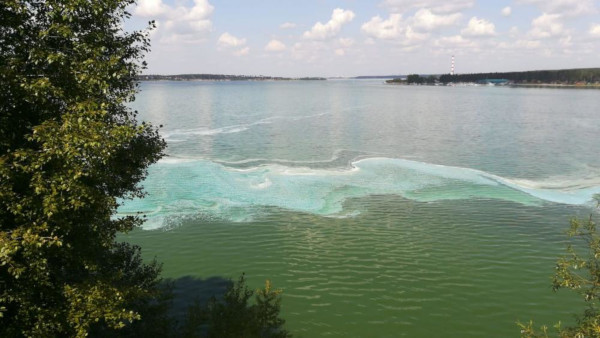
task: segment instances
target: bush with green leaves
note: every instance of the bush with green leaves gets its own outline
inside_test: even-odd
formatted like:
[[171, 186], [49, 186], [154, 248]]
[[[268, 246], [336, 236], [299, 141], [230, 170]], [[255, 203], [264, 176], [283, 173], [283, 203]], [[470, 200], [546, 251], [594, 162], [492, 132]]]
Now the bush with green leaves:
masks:
[[[600, 337], [600, 236], [593, 215], [586, 219], [572, 219], [567, 235], [572, 239], [567, 248], [567, 254], [560, 258], [557, 262], [553, 279], [553, 290], [568, 289], [573, 290], [585, 300], [587, 307], [582, 314], [577, 316], [577, 325], [569, 327], [562, 327], [561, 323], [554, 324], [555, 333], [560, 337]], [[539, 329], [534, 328], [533, 321], [526, 324], [519, 323], [522, 337], [534, 338], [541, 337], [548, 337], [550, 334], [547, 327], [543, 326]]]
[[129, 231], [143, 223], [137, 216], [115, 217], [120, 199], [144, 196], [140, 184], [147, 173], [147, 168], [161, 157], [165, 145], [154, 126], [136, 121], [136, 114], [126, 104], [133, 100], [137, 89], [136, 76], [145, 65], [140, 59], [149, 48], [147, 31], [124, 32], [122, 22], [130, 16], [125, 10], [135, 0], [1, 0], [0, 8], [0, 337], [34, 336], [84, 336], [95, 330], [118, 330], [139, 319], [144, 300], [157, 297], [160, 267], [156, 263], [145, 265], [139, 258], [139, 248], [115, 242], [117, 233]]
[[[187, 337], [252, 338], [250, 337], [279, 338], [291, 337], [290, 333], [283, 328], [285, 321], [279, 317], [281, 306], [281, 290], [273, 289], [269, 280], [267, 280], [263, 289], [256, 290], [256, 294], [246, 286], [246, 276], [242, 274], [238, 281], [230, 285], [222, 299], [218, 299], [213, 296], [205, 306], [196, 301], [188, 310], [186, 319], [181, 329], [181, 336]], [[255, 302], [251, 305], [250, 300], [255, 294]]]

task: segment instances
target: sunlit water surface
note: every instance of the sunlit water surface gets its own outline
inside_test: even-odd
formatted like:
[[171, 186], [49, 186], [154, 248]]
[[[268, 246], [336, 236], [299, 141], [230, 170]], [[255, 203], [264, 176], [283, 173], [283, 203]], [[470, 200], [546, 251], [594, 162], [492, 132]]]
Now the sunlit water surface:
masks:
[[[284, 82], [145, 82], [133, 107], [140, 111], [140, 119], [163, 125], [161, 133], [168, 143], [167, 156], [152, 167], [144, 185], [149, 195], [143, 200], [127, 201], [119, 211], [121, 215], [143, 212], [148, 219], [143, 229], [122, 237], [143, 247], [145, 258], [156, 257], [164, 263], [164, 276], [175, 279], [190, 276], [202, 281], [213, 277], [234, 278], [245, 272], [252, 287], [258, 287], [268, 278], [283, 291], [283, 314], [289, 330], [299, 337], [329, 336], [350, 337], [518, 337], [517, 320], [553, 324], [559, 320], [573, 323], [572, 314], [582, 311], [581, 301], [568, 291], [553, 293], [550, 286], [555, 259], [564, 251], [566, 227], [571, 216], [584, 216], [593, 211], [592, 195], [600, 192], [600, 157], [593, 151], [600, 140], [600, 92], [595, 90], [527, 89], [491, 87], [423, 87], [386, 85], [379, 81], [338, 81]], [[177, 289], [178, 294], [193, 297], [193, 287]]]

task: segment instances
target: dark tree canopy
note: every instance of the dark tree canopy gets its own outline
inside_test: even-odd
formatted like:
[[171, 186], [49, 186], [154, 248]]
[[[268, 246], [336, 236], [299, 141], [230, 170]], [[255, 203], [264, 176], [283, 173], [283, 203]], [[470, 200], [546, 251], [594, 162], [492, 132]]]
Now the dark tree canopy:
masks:
[[138, 217], [114, 217], [119, 199], [143, 196], [139, 183], [146, 175], [147, 167], [159, 159], [166, 145], [153, 126], [136, 122], [136, 114], [126, 106], [136, 92], [136, 76], [145, 65], [140, 60], [149, 47], [147, 31], [123, 32], [122, 21], [130, 16], [125, 9], [135, 0], [1, 0], [0, 8], [0, 336], [84, 336], [97, 325], [116, 330], [141, 317], [134, 304], [156, 290], [159, 268], [156, 264], [144, 265], [139, 259], [139, 249], [115, 242], [116, 233], [130, 230], [142, 223]]
[[412, 84], [422, 84], [424, 81], [426, 79], [417, 74], [412, 74], [407, 76], [407, 83]]
[[579, 82], [584, 82], [595, 83], [600, 82], [600, 68], [589, 68], [587, 69], [544, 70], [520, 72], [483, 73], [463, 74], [458, 74], [454, 75], [446, 74], [440, 76], [440, 82], [446, 83], [467, 82], [476, 82], [488, 79], [505, 79], [517, 83], [566, 83], [571, 84]]
[[[271, 283], [267, 280], [264, 288], [253, 291], [248, 289], [244, 273], [236, 283], [232, 283], [228, 286], [227, 291], [219, 301], [214, 295], [204, 307], [197, 301], [188, 308], [187, 317], [180, 331], [176, 335], [186, 337], [231, 338], [243, 337], [278, 338], [287, 338], [293, 336], [284, 328], [285, 320], [279, 317], [281, 306], [281, 290], [273, 289]], [[255, 294], [255, 301], [252, 305], [250, 300]]]

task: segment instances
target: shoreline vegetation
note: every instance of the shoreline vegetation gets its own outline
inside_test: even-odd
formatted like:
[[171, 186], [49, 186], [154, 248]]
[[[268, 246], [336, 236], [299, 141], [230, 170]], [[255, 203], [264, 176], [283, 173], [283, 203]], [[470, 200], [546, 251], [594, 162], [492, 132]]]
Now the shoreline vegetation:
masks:
[[326, 80], [326, 78], [320, 77], [302, 77], [298, 78], [278, 77], [264, 76], [260, 75], [258, 76], [236, 75], [212, 74], [180, 74], [176, 75], [137, 75], [137, 81], [319, 81]]
[[524, 87], [594, 88], [600, 88], [600, 68], [586, 68], [582, 69], [544, 70], [517, 72], [475, 73], [467, 74], [457, 74], [453, 75], [449, 74], [423, 76], [416, 74], [412, 74], [405, 77], [400, 77], [385, 81], [389, 84], [420, 85], [445, 85], [449, 86], [460, 85], [494, 85]]

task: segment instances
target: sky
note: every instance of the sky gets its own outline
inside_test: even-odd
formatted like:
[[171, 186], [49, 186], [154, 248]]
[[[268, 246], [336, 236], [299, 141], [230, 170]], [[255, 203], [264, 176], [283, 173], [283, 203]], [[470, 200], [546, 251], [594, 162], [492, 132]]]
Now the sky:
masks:
[[450, 73], [451, 55], [455, 55], [456, 73], [491, 72], [594, 67], [600, 67], [600, 0], [320, 0], [138, 0], [137, 5], [129, 10], [134, 16], [124, 24], [127, 30], [144, 28], [149, 20], [155, 20], [158, 27], [151, 32], [152, 51], [145, 57], [149, 65], [144, 74], [171, 74], [194, 73], [256, 75], [299, 77], [306, 76], [342, 76]]

